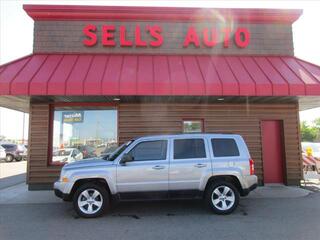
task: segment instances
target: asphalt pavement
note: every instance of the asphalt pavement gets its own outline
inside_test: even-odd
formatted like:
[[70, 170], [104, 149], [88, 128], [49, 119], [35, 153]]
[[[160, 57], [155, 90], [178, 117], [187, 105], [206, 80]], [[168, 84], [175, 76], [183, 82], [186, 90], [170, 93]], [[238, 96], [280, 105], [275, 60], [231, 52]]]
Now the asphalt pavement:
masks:
[[76, 216], [71, 203], [64, 202], [54, 196], [53, 191], [28, 191], [25, 183], [17, 184], [24, 181], [25, 163], [13, 163], [5, 164], [1, 163], [2, 171], [7, 168], [6, 175], [0, 175], [0, 240], [56, 240], [109, 239], [116, 240], [128, 239], [132, 240], [179, 239], [185, 240], [216, 239], [223, 240], [227, 239], [282, 240], [318, 240], [320, 227], [320, 189], [318, 184], [312, 184], [308, 187], [309, 191], [297, 188], [274, 186], [259, 188], [248, 197], [241, 199], [239, 208], [232, 214], [227, 216], [220, 216], [212, 214], [205, 206], [202, 201], [175, 201], [153, 202], [138, 202], [122, 203], [115, 206], [103, 217], [95, 219], [83, 219]]
[[0, 240], [30, 240], [57, 239], [61, 240], [82, 239], [128, 239], [132, 240], [151, 239], [181, 239], [185, 240], [204, 239], [217, 239], [221, 240], [228, 239], [253, 239], [266, 240], [275, 239], [280, 240], [284, 239], [315, 240], [319, 239], [320, 221], [320, 192], [313, 192], [304, 197], [292, 198], [243, 198], [238, 209], [233, 214], [226, 216], [220, 216], [212, 214], [201, 201], [182, 201], [126, 203], [119, 204], [103, 217], [95, 219], [86, 219], [78, 218], [74, 212], [71, 203], [60, 202], [50, 203], [9, 204], [4, 203], [0, 204]]

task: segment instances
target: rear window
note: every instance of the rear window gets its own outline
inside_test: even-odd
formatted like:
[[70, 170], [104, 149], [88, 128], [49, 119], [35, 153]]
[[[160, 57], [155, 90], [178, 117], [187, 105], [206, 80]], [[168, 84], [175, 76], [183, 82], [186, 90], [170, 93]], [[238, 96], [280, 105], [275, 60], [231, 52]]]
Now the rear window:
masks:
[[217, 138], [215, 139], [211, 139], [211, 141], [213, 152], [215, 157], [224, 157], [239, 156], [239, 150], [237, 145], [234, 139], [227, 139]]
[[204, 141], [203, 139], [176, 139], [178, 140], [174, 140], [174, 159], [181, 159], [200, 158], [204, 158], [206, 157]]

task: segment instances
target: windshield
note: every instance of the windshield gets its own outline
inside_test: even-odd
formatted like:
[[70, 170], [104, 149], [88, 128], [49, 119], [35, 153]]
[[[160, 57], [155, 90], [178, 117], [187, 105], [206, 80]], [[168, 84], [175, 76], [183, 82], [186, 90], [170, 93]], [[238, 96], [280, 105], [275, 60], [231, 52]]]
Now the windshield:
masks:
[[111, 161], [114, 161], [128, 146], [132, 144], [131, 143], [135, 140], [130, 140], [132, 141], [128, 141], [128, 142], [123, 144], [117, 148], [114, 152], [109, 155], [108, 155], [105, 157], [103, 159]]
[[53, 156], [69, 156], [71, 152], [72, 151], [66, 150], [58, 150], [60, 151], [53, 152]]

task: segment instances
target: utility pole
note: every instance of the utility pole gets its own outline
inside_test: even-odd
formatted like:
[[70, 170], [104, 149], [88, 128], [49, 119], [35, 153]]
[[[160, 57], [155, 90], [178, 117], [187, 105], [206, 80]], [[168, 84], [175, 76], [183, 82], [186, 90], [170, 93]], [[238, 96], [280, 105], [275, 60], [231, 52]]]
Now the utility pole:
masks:
[[[2, 107], [0, 107], [0, 136], [1, 138], [1, 117], [2, 113], [1, 115], [2, 111]], [[0, 140], [1, 140], [2, 139], [0, 139]]]
[[22, 138], [22, 144], [24, 144], [24, 140], [25, 128], [25, 114], [23, 111], [23, 125]]

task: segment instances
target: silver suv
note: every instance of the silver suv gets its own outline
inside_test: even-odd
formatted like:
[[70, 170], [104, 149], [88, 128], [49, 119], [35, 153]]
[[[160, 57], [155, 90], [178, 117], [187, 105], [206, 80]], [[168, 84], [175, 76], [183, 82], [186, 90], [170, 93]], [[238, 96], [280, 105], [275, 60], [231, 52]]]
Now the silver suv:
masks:
[[257, 178], [254, 174], [254, 164], [243, 138], [239, 135], [223, 134], [183, 134], [179, 135], [164, 135], [143, 137], [132, 140], [122, 145], [111, 154], [105, 157], [79, 161], [68, 164], [62, 168], [59, 180], [54, 183], [55, 195], [67, 201], [72, 201], [76, 212], [83, 217], [96, 217], [101, 215], [110, 207], [112, 200], [145, 200], [200, 198], [204, 199], [212, 211], [218, 214], [228, 214], [234, 211], [238, 204], [240, 196], [245, 196], [257, 186]]

